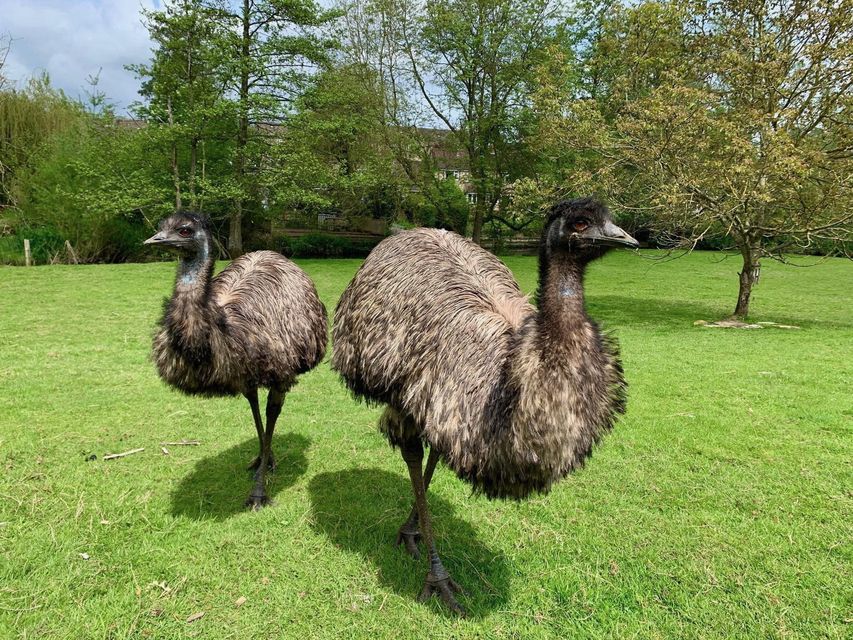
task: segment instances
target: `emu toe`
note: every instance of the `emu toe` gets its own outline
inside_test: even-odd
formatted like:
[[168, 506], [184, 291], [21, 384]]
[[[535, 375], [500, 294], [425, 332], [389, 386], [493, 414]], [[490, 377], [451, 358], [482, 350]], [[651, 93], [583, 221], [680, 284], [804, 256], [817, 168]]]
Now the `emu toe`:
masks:
[[247, 507], [253, 511], [258, 511], [264, 507], [272, 504], [271, 500], [264, 494], [260, 495], [251, 494], [247, 499], [245, 503]]
[[454, 593], [463, 593], [462, 588], [449, 576], [442, 579], [437, 579], [431, 571], [428, 574], [422, 591], [418, 598], [418, 602], [425, 602], [434, 595], [438, 595], [445, 604], [455, 613], [461, 617], [466, 617], [466, 610], [459, 604], [455, 598]]
[[[250, 471], [256, 471], [259, 469], [261, 462], [261, 456], [258, 456], [248, 465], [247, 470]], [[276, 466], [276, 462], [274, 456], [270, 454], [267, 465], [267, 469], [271, 471], [275, 470]]]
[[419, 561], [420, 555], [418, 544], [421, 539], [421, 533], [417, 528], [410, 525], [408, 521], [402, 525], [398, 531], [395, 544], [398, 546], [404, 544], [406, 552], [414, 559]]

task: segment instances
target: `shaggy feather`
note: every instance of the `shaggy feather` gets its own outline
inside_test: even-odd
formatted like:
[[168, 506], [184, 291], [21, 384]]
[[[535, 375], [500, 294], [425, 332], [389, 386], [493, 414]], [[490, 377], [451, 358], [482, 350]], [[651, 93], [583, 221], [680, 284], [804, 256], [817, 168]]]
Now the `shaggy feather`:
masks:
[[185, 393], [211, 396], [240, 394], [251, 388], [265, 387], [286, 391], [295, 383], [296, 377], [317, 365], [324, 357], [327, 341], [327, 315], [311, 280], [301, 269], [280, 254], [269, 251], [258, 251], [237, 258], [216, 276], [212, 276], [214, 261], [210, 247], [210, 230], [206, 219], [198, 215], [182, 212], [164, 221], [160, 228], [173, 228], [183, 219], [193, 221], [204, 233], [198, 254], [186, 255], [180, 261], [173, 295], [168, 302], [153, 344], [153, 358], [162, 380]]
[[[522, 498], [533, 492], [547, 492], [554, 482], [584, 463], [596, 442], [612, 427], [617, 414], [624, 412], [626, 385], [615, 339], [602, 334], [583, 309], [583, 272], [586, 263], [605, 252], [600, 246], [577, 251], [563, 229], [568, 215], [577, 215], [579, 202], [601, 208], [593, 201], [577, 201], [556, 207], [543, 232], [538, 309], [528, 302], [507, 267], [490, 253], [458, 235], [443, 230], [414, 229], [386, 239], [372, 251], [341, 298], [334, 317], [332, 366], [358, 398], [388, 404], [379, 427], [394, 446], [416, 435], [438, 451], [455, 473], [491, 498]], [[606, 208], [593, 212], [606, 217]]]

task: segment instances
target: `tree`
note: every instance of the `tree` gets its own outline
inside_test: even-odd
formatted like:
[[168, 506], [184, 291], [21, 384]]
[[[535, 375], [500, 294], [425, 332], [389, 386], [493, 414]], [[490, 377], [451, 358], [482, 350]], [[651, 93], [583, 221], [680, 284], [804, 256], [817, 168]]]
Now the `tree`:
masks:
[[272, 159], [264, 170], [264, 181], [274, 202], [292, 209], [331, 211], [349, 218], [360, 216], [393, 218], [397, 212], [402, 186], [400, 172], [395, 168], [393, 155], [386, 146], [383, 131], [383, 92], [373, 71], [357, 63], [333, 68], [318, 74], [304, 93], [295, 102], [296, 113], [291, 116], [280, 133], [280, 141], [272, 150]]
[[22, 227], [42, 229], [73, 246], [77, 259], [85, 262], [126, 260], [142, 253], [142, 242], [156, 221], [171, 210], [168, 175], [159, 170], [154, 156], [160, 153], [150, 145], [144, 131], [122, 128], [110, 114], [85, 113], [81, 110], [72, 125], [52, 135], [33, 155], [26, 170], [16, 177], [16, 191], [19, 197], [15, 223]]
[[[151, 39], [156, 44], [150, 64], [129, 66], [143, 82], [140, 92], [147, 102], [135, 106], [136, 115], [148, 122], [147, 134], [155, 144], [166, 149], [173, 183], [175, 205], [179, 210], [184, 204], [184, 191], [188, 192], [189, 206], [194, 209], [199, 207], [201, 200], [198, 192], [200, 155], [208, 142], [226, 137], [234, 122], [232, 104], [224, 98], [228, 77], [225, 54], [220, 44], [228, 35], [214, 18], [218, 15], [199, 0], [174, 0], [159, 11], [143, 11]], [[181, 155], [186, 155], [186, 162], [181, 162]]]
[[67, 98], [62, 92], [51, 87], [48, 76], [44, 74], [30, 79], [21, 91], [8, 86], [0, 91], [0, 208], [6, 206], [17, 206], [19, 199], [18, 178], [28, 172], [37, 153], [55, 135], [71, 128], [83, 117], [82, 107]]
[[[684, 44], [678, 61], [669, 61], [657, 81], [617, 108], [603, 108], [598, 100], [574, 95], [567, 110], [558, 106], [560, 92], [551, 87], [542, 96], [544, 130], [553, 145], [571, 145], [589, 160], [585, 171], [575, 172], [575, 184], [601, 192], [619, 202], [649, 209], [659, 228], [671, 241], [690, 246], [713, 235], [730, 237], [743, 259], [735, 318], [747, 317], [752, 289], [759, 277], [762, 256], [784, 259], [784, 251], [820, 242], [835, 243], [851, 238], [853, 178], [849, 89], [853, 86], [853, 2], [847, 0], [710, 0], [692, 6], [690, 15], [675, 4], [659, 4], [661, 17], [682, 16], [678, 33]], [[623, 67], [631, 70], [637, 50], [629, 48]], [[642, 4], [624, 14], [645, 10]]]
[[8, 36], [0, 36], [0, 91], [4, 90], [8, 81], [7, 77], [5, 76], [4, 69], [11, 46], [11, 38]]
[[[454, 134], [467, 153], [471, 180], [477, 192], [472, 224], [472, 238], [480, 243], [483, 224], [493, 214], [502, 194], [506, 178], [511, 171], [510, 160], [517, 131], [517, 116], [526, 103], [531, 84], [530, 70], [554, 33], [550, 23], [554, 16], [554, 9], [547, 0], [480, 0], [471, 3], [455, 0], [427, 2], [424, 17], [415, 23], [416, 33], [410, 35], [407, 49], [416, 83], [433, 112]], [[429, 85], [438, 86], [441, 97], [432, 94]]]
[[608, 0], [592, 0], [578, 3], [565, 26], [565, 37], [550, 46], [544, 59], [535, 71], [534, 116], [529, 143], [535, 154], [536, 166], [535, 178], [519, 181], [513, 185], [512, 209], [533, 212], [558, 198], [585, 196], [592, 192], [603, 194], [615, 207], [628, 226], [643, 227], [651, 224], [650, 213], [644, 202], [644, 173], [616, 153], [607, 155], [604, 150], [609, 142], [608, 133], [635, 102], [644, 98], [663, 82], [669, 73], [686, 59], [684, 20], [686, 11], [679, 4], [652, 2], [622, 4]]
[[[393, 0], [339, 0], [337, 11], [341, 17], [338, 21], [336, 35], [341, 44], [339, 55], [341, 65], [353, 69], [360, 69], [359, 77], [364, 80], [361, 90], [379, 98], [376, 122], [371, 125], [372, 139], [379, 137], [378, 143], [390, 156], [409, 184], [409, 194], [396, 196], [398, 209], [403, 209], [409, 223], [425, 198], [427, 205], [438, 209], [446, 203], [439, 197], [441, 180], [432, 155], [437, 147], [445, 149], [449, 140], [440, 133], [420, 126], [434, 117], [419, 97], [420, 93], [413, 84], [404, 34], [405, 17], [410, 5]], [[403, 185], [397, 184], [392, 188], [399, 192]]]
[[428, 187], [429, 192], [424, 194], [426, 197], [416, 214], [416, 221], [419, 225], [452, 230], [462, 235], [466, 232], [469, 215], [469, 206], [465, 195], [459, 187], [455, 179], [451, 178], [445, 178]]
[[[368, 9], [378, 13], [379, 37], [373, 46], [363, 48], [367, 55], [379, 55], [388, 74], [393, 106], [407, 103], [405, 98], [397, 98], [412, 86], [427, 107], [432, 117], [449, 129], [455, 142], [466, 153], [471, 179], [478, 196], [474, 209], [472, 234], [475, 241], [480, 242], [484, 222], [493, 217], [507, 180], [524, 168], [513, 160], [520, 137], [520, 115], [528, 104], [532, 81], [531, 69], [554, 34], [555, 9], [548, 0], [479, 0], [472, 2], [457, 0], [430, 0], [422, 4], [383, 2], [368, 5]], [[402, 61], [406, 66], [403, 72], [398, 68]]]
[[229, 216], [228, 252], [233, 256], [242, 254], [242, 226], [246, 205], [251, 196], [260, 201], [257, 168], [268, 154], [273, 137], [269, 126], [279, 124], [314, 68], [325, 63], [332, 44], [320, 30], [335, 15], [321, 10], [312, 0], [244, 0], [235, 3], [224, 0], [205, 0], [205, 5], [215, 10], [228, 36], [220, 44], [229, 56], [231, 73], [229, 87], [237, 99], [237, 126], [234, 155], [236, 190], [233, 209]]

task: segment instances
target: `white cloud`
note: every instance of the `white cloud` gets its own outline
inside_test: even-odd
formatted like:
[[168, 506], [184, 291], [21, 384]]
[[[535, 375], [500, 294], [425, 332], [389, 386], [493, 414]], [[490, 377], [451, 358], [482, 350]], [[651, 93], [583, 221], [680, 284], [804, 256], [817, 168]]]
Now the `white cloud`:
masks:
[[33, 75], [45, 71], [49, 74], [53, 85], [64, 90], [71, 97], [85, 96], [86, 78], [100, 72], [99, 88], [122, 111], [137, 98], [138, 82], [131, 72], [124, 70], [124, 65], [143, 63], [150, 58], [152, 46], [141, 20], [141, 8], [151, 9], [160, 4], [157, 0], [0, 0], [0, 35], [12, 37], [13, 41], [3, 74], [20, 85]]

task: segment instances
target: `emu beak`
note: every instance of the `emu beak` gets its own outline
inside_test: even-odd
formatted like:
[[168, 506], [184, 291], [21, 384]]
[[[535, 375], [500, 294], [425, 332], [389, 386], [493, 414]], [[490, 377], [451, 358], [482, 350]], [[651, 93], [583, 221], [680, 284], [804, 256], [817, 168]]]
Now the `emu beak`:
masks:
[[582, 235], [596, 243], [613, 246], [632, 248], [637, 248], [640, 246], [638, 241], [612, 222], [609, 221], [600, 227], [590, 229]]
[[144, 245], [162, 244], [168, 242], [169, 240], [167, 236], [164, 232], [158, 232], [153, 236], [144, 241], [143, 244]]

